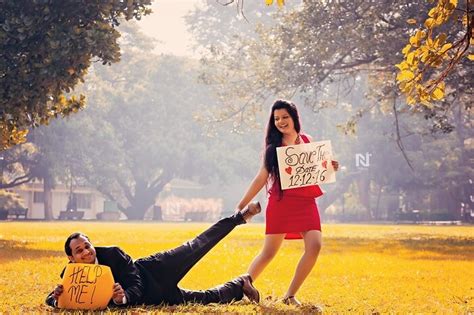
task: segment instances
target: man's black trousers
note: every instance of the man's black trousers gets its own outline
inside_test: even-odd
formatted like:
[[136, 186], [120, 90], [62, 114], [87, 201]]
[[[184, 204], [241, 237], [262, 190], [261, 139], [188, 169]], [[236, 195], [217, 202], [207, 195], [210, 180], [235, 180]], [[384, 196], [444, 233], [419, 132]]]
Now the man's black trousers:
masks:
[[241, 300], [243, 297], [243, 282], [241, 278], [237, 278], [221, 285], [207, 290], [197, 291], [183, 289], [178, 287], [178, 284], [181, 280], [196, 263], [209, 252], [212, 248], [238, 225], [245, 223], [245, 221], [240, 213], [228, 217], [220, 220], [194, 239], [186, 242], [182, 245], [174, 249], [159, 253], [143, 258], [137, 260], [136, 263], [140, 268], [142, 272], [146, 274], [145, 278], [153, 278], [147, 285], [146, 299], [145, 304], [157, 304], [157, 300], [171, 305], [192, 302], [201, 304], [218, 303], [228, 303], [234, 300]]

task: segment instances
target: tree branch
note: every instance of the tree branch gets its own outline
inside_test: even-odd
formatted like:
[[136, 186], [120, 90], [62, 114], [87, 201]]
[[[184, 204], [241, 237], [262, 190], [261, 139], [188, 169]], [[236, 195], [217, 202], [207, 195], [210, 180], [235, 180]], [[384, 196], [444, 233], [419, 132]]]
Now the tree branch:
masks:
[[128, 199], [131, 204], [133, 199], [134, 199], [129, 186], [120, 178], [118, 174], [115, 174], [115, 178], [117, 182], [121, 188], [124, 193], [126, 198]]
[[151, 185], [151, 190], [154, 196], [155, 195], [156, 196], [163, 188], [166, 184], [170, 182], [173, 177], [172, 173], [169, 171], [164, 171], [162, 175]]
[[404, 149], [403, 143], [401, 138], [399, 124], [398, 116], [396, 106], [396, 93], [393, 99], [393, 109], [395, 118], [396, 126], [396, 133], [397, 139], [396, 137], [396, 142], [406, 161], [411, 170], [414, 172], [414, 169], [410, 162]]
[[30, 173], [16, 178], [12, 181], [7, 183], [1, 183], [0, 185], [0, 189], [6, 189], [14, 187], [21, 185], [30, 181], [35, 177], [33, 174]]

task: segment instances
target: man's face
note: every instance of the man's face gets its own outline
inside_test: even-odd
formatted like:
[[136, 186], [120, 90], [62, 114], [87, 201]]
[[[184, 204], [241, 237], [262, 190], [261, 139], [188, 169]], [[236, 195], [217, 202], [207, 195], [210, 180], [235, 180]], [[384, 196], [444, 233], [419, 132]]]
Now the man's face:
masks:
[[96, 259], [96, 253], [95, 249], [88, 239], [81, 235], [78, 238], [72, 239], [70, 243], [70, 247], [72, 252], [72, 256], [68, 256], [69, 260], [74, 263], [85, 263], [94, 264]]

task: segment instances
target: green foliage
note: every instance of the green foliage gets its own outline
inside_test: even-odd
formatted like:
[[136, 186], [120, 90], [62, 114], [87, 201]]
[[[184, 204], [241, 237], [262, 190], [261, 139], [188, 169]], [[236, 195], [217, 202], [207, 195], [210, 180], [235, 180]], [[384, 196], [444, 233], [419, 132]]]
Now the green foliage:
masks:
[[23, 201], [19, 195], [15, 193], [4, 190], [0, 190], [0, 211], [7, 211], [11, 209], [24, 208]]
[[357, 190], [357, 186], [354, 184], [352, 184], [347, 192], [345, 192], [343, 197], [344, 207], [344, 214], [357, 215], [357, 214], [361, 215], [366, 214], [367, 210], [364, 205], [360, 202], [359, 195], [358, 197], [359, 193]]
[[1, 137], [0, 150], [25, 141], [28, 128], [46, 124], [53, 118], [60, 116], [66, 116], [86, 106], [84, 96], [66, 98], [65, 94], [70, 93], [77, 83], [83, 80], [92, 61], [101, 61], [104, 65], [119, 61], [120, 53], [117, 41], [120, 34], [115, 27], [119, 25], [119, 19], [140, 19], [142, 15], [149, 13], [150, 0], [120, 1], [111, 0], [105, 1], [85, 1], [79, 2], [69, 0], [56, 2], [45, 0], [6, 0], [0, 2], [1, 7], [0, 14], [0, 79], [0, 127]]
[[0, 183], [0, 189], [5, 189], [14, 187], [25, 183], [35, 178], [36, 178], [39, 156], [37, 147], [31, 143], [27, 143], [21, 144], [2, 152], [1, 156], [0, 165], [1, 178]]
[[[217, 119], [244, 119], [261, 109], [263, 104], [274, 97], [293, 98], [297, 95], [303, 97], [306, 104], [313, 108], [324, 110], [328, 86], [334, 82], [356, 80], [359, 76], [372, 75], [379, 78], [371, 83], [370, 93], [378, 96], [373, 100], [385, 108], [392, 108], [394, 98], [399, 98], [400, 92], [396, 85], [397, 64], [403, 56], [402, 51], [406, 45], [405, 38], [411, 34], [413, 28], [406, 21], [410, 18], [420, 22], [432, 6], [424, 0], [412, 1], [352, 1], [348, 2], [334, 1], [325, 2], [315, 1], [306, 1], [292, 8], [288, 6], [273, 15], [273, 21], [262, 20], [262, 24], [255, 25], [256, 32], [251, 37], [246, 32], [242, 36], [234, 25], [216, 25], [213, 19], [206, 22], [201, 16], [199, 27], [192, 29], [199, 40], [205, 39], [205, 33], [212, 33], [215, 41], [207, 43], [209, 56], [202, 60], [206, 70], [202, 76], [203, 81], [215, 87], [225, 107], [218, 110]], [[431, 107], [419, 107], [411, 109], [433, 122], [432, 131], [452, 132], [453, 126], [447, 118], [449, 112], [458, 107], [469, 107], [469, 94], [472, 89], [472, 68], [465, 57], [461, 66], [454, 68], [450, 76], [445, 82], [446, 99]], [[329, 100], [333, 101], [349, 91], [354, 84], [349, 83]], [[446, 32], [446, 41], [454, 41], [460, 33], [454, 29]], [[194, 14], [214, 16], [209, 9], [202, 9]], [[215, 36], [216, 30], [222, 29], [222, 38]], [[355, 130], [355, 124], [349, 124], [349, 133]], [[367, 102], [366, 110], [372, 106], [372, 102]], [[438, 98], [441, 91], [433, 91]]]

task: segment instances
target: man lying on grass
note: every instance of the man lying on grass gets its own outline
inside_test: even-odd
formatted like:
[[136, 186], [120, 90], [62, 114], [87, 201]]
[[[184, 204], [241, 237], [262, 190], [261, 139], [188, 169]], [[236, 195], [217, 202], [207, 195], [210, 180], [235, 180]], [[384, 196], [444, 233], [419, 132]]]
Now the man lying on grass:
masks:
[[[180, 288], [178, 284], [193, 266], [221, 240], [238, 225], [248, 222], [255, 215], [261, 211], [260, 203], [253, 203], [243, 210], [229, 217], [220, 220], [200, 235], [176, 248], [133, 261], [130, 256], [118, 247], [94, 247], [87, 236], [81, 233], [74, 233], [68, 237], [65, 243], [65, 251], [71, 263], [99, 264], [109, 266], [115, 280], [112, 298], [109, 305], [120, 305], [124, 306], [137, 305], [157, 305], [162, 304], [175, 305], [189, 302], [202, 304], [215, 303], [226, 303], [243, 299], [244, 294], [251, 301], [258, 303], [260, 298], [259, 293], [252, 284], [251, 276], [246, 274], [214, 288], [201, 291], [193, 291]], [[46, 299], [46, 304], [56, 307], [59, 296], [63, 293], [64, 289], [62, 285], [57, 285]]]

